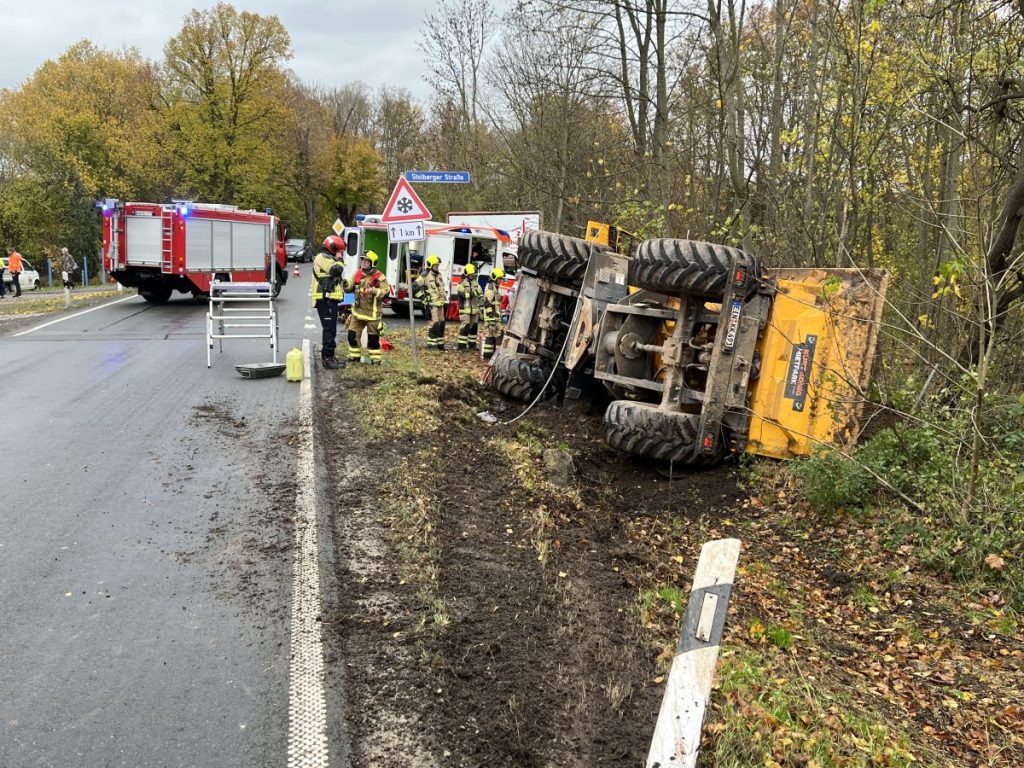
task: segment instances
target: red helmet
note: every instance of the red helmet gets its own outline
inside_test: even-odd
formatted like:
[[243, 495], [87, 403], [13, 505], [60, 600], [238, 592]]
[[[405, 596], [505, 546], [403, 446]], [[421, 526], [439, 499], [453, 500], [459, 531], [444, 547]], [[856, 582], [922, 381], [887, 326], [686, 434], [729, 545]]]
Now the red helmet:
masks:
[[331, 234], [323, 242], [323, 248], [333, 255], [346, 250], [346, 242], [339, 236]]

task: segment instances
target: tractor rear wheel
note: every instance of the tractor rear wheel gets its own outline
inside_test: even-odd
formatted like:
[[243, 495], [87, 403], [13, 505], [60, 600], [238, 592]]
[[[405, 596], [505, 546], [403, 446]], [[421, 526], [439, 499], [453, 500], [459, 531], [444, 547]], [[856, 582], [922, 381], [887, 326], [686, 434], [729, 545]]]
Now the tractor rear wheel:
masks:
[[510, 398], [526, 402], [532, 401], [547, 381], [550, 371], [532, 361], [520, 358], [499, 348], [490, 361], [490, 369], [486, 381], [489, 387]]
[[[749, 263], [755, 278], [761, 277], [758, 260], [735, 248], [707, 242], [662, 238], [643, 241], [638, 248], [636, 256], [629, 264], [628, 281], [630, 285], [661, 293], [686, 294], [714, 299], [722, 299], [732, 274], [733, 267], [738, 264]], [[756, 287], [756, 280], [750, 283]]]
[[582, 239], [541, 231], [532, 230], [524, 233], [518, 248], [518, 257], [519, 265], [558, 282], [581, 283], [586, 271], [592, 250], [601, 247]]
[[637, 456], [682, 465], [705, 466], [717, 463], [722, 457], [724, 450], [724, 440], [719, 439], [718, 448], [714, 454], [696, 456], [695, 451], [698, 441], [699, 414], [675, 412], [661, 409], [654, 404], [622, 400], [616, 400], [609, 405], [604, 415], [603, 428], [605, 440], [614, 449]]

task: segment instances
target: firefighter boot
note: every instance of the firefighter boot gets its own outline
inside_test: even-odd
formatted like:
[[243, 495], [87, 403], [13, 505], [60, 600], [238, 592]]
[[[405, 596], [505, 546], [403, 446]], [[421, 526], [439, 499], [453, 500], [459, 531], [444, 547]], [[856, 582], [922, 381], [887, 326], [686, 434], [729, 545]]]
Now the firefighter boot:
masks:
[[367, 335], [367, 342], [369, 361], [371, 365], [380, 365], [382, 362], [382, 353], [379, 335]]
[[348, 362], [355, 363], [360, 362], [362, 354], [361, 347], [356, 332], [353, 330], [349, 330], [347, 335], [348, 349]]
[[483, 344], [483, 358], [489, 360], [494, 354], [496, 343], [496, 337], [492, 336], [485, 336]]
[[337, 358], [324, 358], [322, 362], [324, 368], [326, 369], [335, 370], [344, 368], [346, 364], [345, 361], [336, 359]]

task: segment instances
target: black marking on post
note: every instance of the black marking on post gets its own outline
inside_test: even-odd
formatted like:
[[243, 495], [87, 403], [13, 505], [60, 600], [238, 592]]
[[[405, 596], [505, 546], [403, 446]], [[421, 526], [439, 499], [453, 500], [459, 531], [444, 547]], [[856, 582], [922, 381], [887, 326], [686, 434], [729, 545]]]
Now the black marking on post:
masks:
[[[683, 623], [681, 635], [676, 651], [676, 655], [690, 651], [719, 645], [723, 634], [731, 591], [733, 584], [729, 582], [696, 589], [691, 593]], [[718, 597], [714, 618], [708, 641], [699, 640], [696, 636], [696, 632], [700, 618], [705, 594], [711, 594]]]

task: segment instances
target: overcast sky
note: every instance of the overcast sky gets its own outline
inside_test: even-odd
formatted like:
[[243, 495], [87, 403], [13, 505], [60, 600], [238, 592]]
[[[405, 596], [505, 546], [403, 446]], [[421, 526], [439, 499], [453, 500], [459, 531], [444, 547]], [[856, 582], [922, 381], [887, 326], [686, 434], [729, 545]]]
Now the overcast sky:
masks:
[[[289, 65], [304, 82], [332, 87], [359, 80], [375, 90], [382, 85], [406, 88], [419, 100], [426, 100], [430, 91], [421, 76], [420, 55], [416, 45], [426, 13], [438, 4], [432, 0], [299, 0], [291, 1], [241, 0], [232, 4], [238, 9], [278, 17], [290, 34], [294, 56]], [[165, 42], [180, 31], [185, 16], [192, 8], [207, 9], [217, 4], [212, 0], [159, 0], [155, 2], [90, 3], [79, 0], [0, 0], [0, 29], [4, 30], [0, 47], [0, 88], [18, 88], [45, 60], [58, 58], [69, 45], [86, 37], [103, 49], [116, 50], [129, 46], [137, 47], [147, 59], [162, 60]]]

